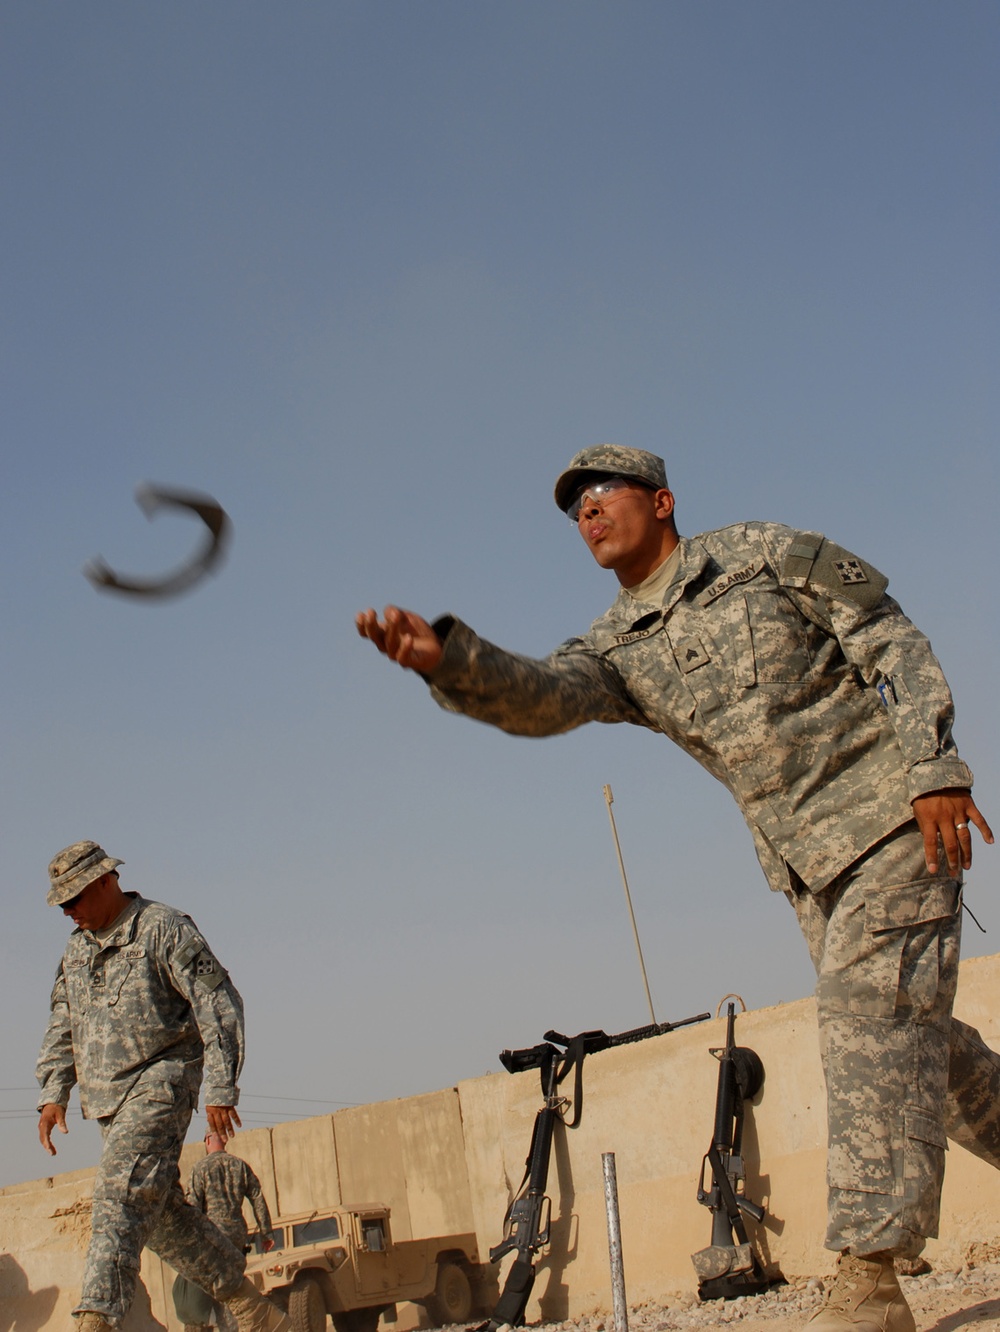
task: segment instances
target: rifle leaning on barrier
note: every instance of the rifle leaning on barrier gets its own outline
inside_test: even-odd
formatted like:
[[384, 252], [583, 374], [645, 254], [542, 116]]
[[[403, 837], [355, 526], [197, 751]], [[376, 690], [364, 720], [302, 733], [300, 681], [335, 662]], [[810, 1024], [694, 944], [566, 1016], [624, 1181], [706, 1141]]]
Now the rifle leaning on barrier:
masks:
[[764, 1067], [758, 1055], [751, 1049], [734, 1045], [735, 1004], [728, 1002], [726, 1047], [710, 1051], [720, 1060], [712, 1144], [703, 1160], [696, 1200], [712, 1210], [711, 1245], [691, 1256], [699, 1279], [699, 1299], [733, 1298], [758, 1293], [772, 1284], [765, 1275], [763, 1267], [748, 1238], [742, 1214], [762, 1223], [766, 1210], [746, 1197], [742, 1138], [745, 1100], [752, 1098], [764, 1083]]
[[[513, 1250], [517, 1252], [492, 1316], [474, 1332], [494, 1332], [503, 1325], [521, 1326], [535, 1279], [534, 1257], [549, 1240], [551, 1203], [546, 1190], [553, 1134], [557, 1121], [572, 1129], [579, 1124], [582, 1112], [582, 1063], [586, 1054], [650, 1038], [710, 1018], [711, 1013], [702, 1013], [675, 1023], [654, 1023], [612, 1036], [602, 1031], [585, 1032], [571, 1038], [551, 1030], [544, 1033], [544, 1043], [523, 1050], [504, 1050], [498, 1058], [510, 1074], [538, 1067], [544, 1101], [533, 1125], [524, 1178], [507, 1209], [503, 1225], [503, 1240], [490, 1249], [490, 1261], [496, 1263]], [[574, 1069], [573, 1119], [567, 1123], [564, 1116], [571, 1102], [558, 1094], [558, 1088]]]

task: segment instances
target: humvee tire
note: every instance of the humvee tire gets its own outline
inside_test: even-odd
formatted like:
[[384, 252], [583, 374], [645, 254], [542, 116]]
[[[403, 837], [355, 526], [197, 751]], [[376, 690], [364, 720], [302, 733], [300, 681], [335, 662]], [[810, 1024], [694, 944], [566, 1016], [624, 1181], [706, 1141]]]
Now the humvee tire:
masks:
[[437, 1326], [467, 1322], [472, 1315], [474, 1303], [470, 1279], [464, 1268], [454, 1262], [446, 1261], [440, 1264], [434, 1294], [426, 1299], [425, 1306], [429, 1315]]
[[325, 1332], [327, 1319], [326, 1303], [322, 1288], [316, 1277], [302, 1276], [295, 1283], [288, 1293], [288, 1313], [291, 1323], [292, 1332]]

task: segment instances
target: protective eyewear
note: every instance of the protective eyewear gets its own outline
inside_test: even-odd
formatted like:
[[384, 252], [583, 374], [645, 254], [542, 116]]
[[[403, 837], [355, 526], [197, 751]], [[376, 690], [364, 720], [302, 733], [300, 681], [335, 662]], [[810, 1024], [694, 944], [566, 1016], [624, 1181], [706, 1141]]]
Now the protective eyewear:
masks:
[[574, 499], [567, 510], [567, 516], [572, 523], [576, 523], [585, 501], [588, 497], [596, 501], [602, 501], [610, 495], [629, 488], [634, 483], [622, 476], [611, 476], [598, 481], [594, 481], [587, 484]]

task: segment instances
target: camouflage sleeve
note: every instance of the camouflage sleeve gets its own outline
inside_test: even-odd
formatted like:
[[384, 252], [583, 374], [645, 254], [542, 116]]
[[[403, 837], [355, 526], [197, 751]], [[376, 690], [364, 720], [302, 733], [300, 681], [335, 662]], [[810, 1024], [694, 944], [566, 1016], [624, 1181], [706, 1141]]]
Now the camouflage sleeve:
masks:
[[266, 1236], [272, 1228], [272, 1222], [268, 1206], [259, 1179], [253, 1170], [247, 1165], [246, 1170], [246, 1196], [252, 1207], [258, 1230]]
[[204, 1045], [203, 1105], [235, 1106], [239, 1100], [238, 1081], [244, 1058], [244, 1020], [242, 999], [206, 942], [188, 918], [181, 918], [171, 940], [169, 967], [174, 986], [190, 1005]]
[[511, 734], [539, 737], [563, 733], [590, 721], [625, 722], [646, 726], [650, 724], [629, 695], [616, 669], [581, 638], [568, 640], [545, 659], [536, 659], [503, 650], [481, 638], [460, 621], [448, 616], [434, 624], [444, 643], [443, 657], [430, 682], [432, 695], [444, 710], [460, 713], [495, 726]]
[[69, 1101], [71, 1091], [77, 1080], [75, 1060], [63, 969], [60, 963], [51, 995], [49, 1020], [36, 1066], [36, 1077], [40, 1086], [38, 1105], [39, 1110], [46, 1104], [57, 1104], [65, 1107]]
[[837, 638], [847, 659], [866, 686], [875, 690], [891, 722], [907, 771], [909, 800], [938, 789], [972, 786], [973, 773], [959, 757], [953, 736], [954, 704], [945, 676], [926, 636], [917, 629], [886, 590], [888, 580], [871, 565], [817, 533], [791, 533], [783, 548], [781, 582], [802, 612]]

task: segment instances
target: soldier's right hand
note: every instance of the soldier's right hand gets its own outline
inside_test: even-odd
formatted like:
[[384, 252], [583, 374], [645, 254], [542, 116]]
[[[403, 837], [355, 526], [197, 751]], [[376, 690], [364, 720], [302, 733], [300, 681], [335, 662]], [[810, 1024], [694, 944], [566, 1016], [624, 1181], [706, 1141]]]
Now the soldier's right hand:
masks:
[[47, 1103], [42, 1107], [38, 1127], [39, 1139], [44, 1149], [51, 1155], [55, 1156], [57, 1152], [51, 1138], [52, 1128], [57, 1128], [64, 1134], [69, 1133], [65, 1120], [65, 1108], [61, 1105], [53, 1103]]
[[384, 612], [384, 617], [381, 621], [372, 608], [357, 614], [355, 623], [359, 634], [373, 642], [379, 651], [401, 666], [428, 675], [434, 671], [440, 662], [444, 646], [432, 626], [419, 615], [395, 606], [387, 606]]

